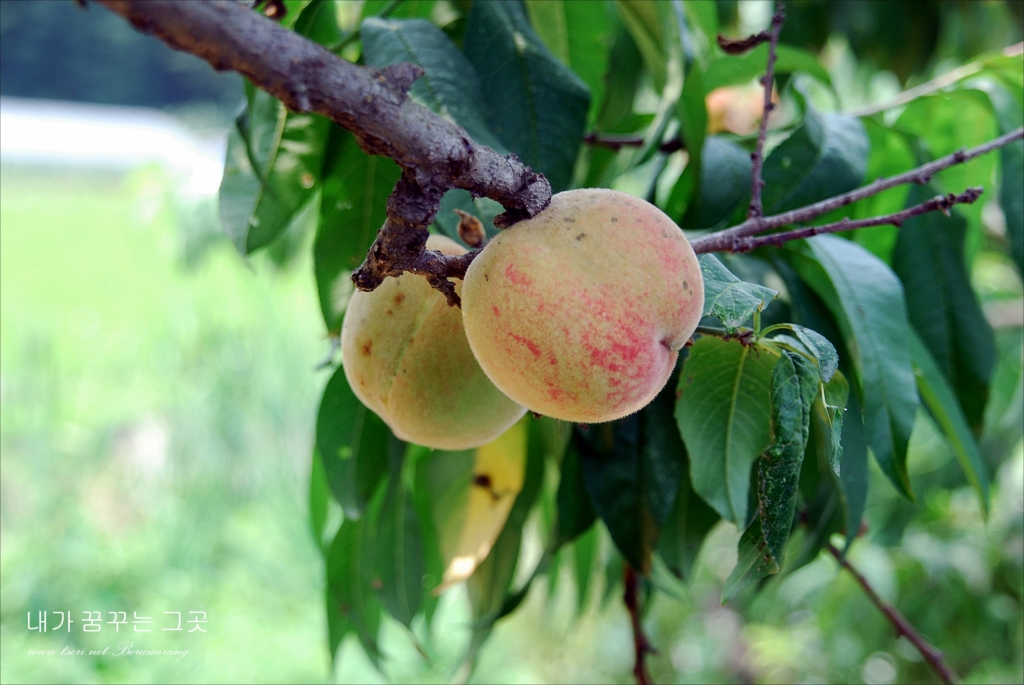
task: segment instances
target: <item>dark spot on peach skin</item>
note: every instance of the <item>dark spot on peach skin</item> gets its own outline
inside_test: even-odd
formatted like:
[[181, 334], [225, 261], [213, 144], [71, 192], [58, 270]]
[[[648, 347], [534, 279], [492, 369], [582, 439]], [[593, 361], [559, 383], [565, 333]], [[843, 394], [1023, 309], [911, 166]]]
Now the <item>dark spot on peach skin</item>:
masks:
[[492, 305], [492, 309], [494, 314], [496, 317], [500, 317], [500, 311], [497, 306]]
[[564, 217], [564, 221], [569, 223], [573, 223], [577, 220], [576, 219], [575, 217], [570, 217], [566, 216], [568, 217]]
[[366, 342], [361, 346], [361, 350], [363, 354], [367, 356], [371, 355], [372, 347], [372, 340]]
[[585, 233], [580, 233], [574, 238], [578, 241], [584, 238], [585, 237]]
[[618, 217], [611, 217], [610, 221], [613, 223], [617, 223], [618, 219]]
[[394, 302], [396, 306], [401, 304], [401, 303], [405, 298], [405, 294], [403, 293], [398, 293], [394, 298]]

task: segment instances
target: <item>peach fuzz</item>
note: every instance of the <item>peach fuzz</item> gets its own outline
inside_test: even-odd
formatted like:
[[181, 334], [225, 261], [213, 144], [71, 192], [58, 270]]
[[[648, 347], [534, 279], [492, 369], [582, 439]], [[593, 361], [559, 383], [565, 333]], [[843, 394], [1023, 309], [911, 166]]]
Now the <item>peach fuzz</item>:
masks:
[[558, 193], [545, 211], [498, 234], [470, 265], [462, 290], [463, 316], [468, 340], [482, 368], [499, 389], [534, 412], [569, 421], [591, 423], [609, 421], [633, 413], [649, 403], [665, 385], [676, 363], [678, 352], [695, 331], [703, 312], [703, 282], [697, 257], [680, 228], [655, 206], [627, 194], [607, 189], [584, 189]]
[[[454, 450], [474, 448], [489, 442], [510, 428], [526, 411], [495, 388], [477, 363], [467, 341], [460, 311], [452, 306], [420, 276], [409, 274], [389, 279], [371, 293], [355, 291], [348, 306], [341, 334], [342, 360], [347, 380], [356, 396], [387, 423], [399, 438], [432, 448]], [[426, 248], [450, 254], [463, 254], [466, 249], [444, 236], [430, 236]]]

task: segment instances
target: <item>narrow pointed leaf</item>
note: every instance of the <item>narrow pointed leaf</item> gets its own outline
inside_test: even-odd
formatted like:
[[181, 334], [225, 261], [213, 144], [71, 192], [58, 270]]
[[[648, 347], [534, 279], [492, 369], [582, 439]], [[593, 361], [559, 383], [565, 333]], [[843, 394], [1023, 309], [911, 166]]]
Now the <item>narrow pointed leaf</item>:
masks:
[[370, 550], [365, 530], [365, 520], [346, 520], [339, 529], [332, 544], [327, 560], [328, 598], [328, 616], [335, 612], [334, 628], [329, 639], [334, 652], [346, 632], [350, 629], [355, 631], [367, 655], [374, 664], [379, 667], [380, 654], [377, 639], [380, 623], [380, 605], [373, 590], [366, 557]]
[[851, 351], [858, 378], [858, 387], [863, 399], [863, 421], [867, 442], [881, 467], [901, 493], [913, 499], [906, 464], [906, 452], [918, 402], [917, 391], [906, 342], [910, 331], [901, 283], [887, 265], [859, 245], [835, 236], [818, 236], [806, 242], [814, 261], [796, 257], [793, 262], [801, 276], [824, 301], [838, 321]]
[[726, 603], [761, 578], [778, 573], [779, 566], [769, 550], [761, 530], [761, 522], [759, 518], [755, 518], [738, 542], [737, 564], [723, 586], [721, 603]]
[[523, 530], [527, 517], [537, 498], [543, 481], [544, 461], [544, 451], [535, 448], [534, 441], [528, 441], [528, 446], [523, 485], [510, 512], [504, 528], [492, 547], [491, 552], [466, 583], [474, 622], [470, 642], [464, 662], [471, 671], [480, 647], [487, 639], [497, 618], [505, 613], [506, 594], [517, 565]]
[[[1024, 141], [1017, 141], [1000, 149], [1000, 162], [1001, 176], [999, 188], [999, 201], [1005, 217], [1007, 236], [1010, 247], [1010, 252], [1020, 274], [1024, 275], [1024, 194], [1018, 191], [1024, 184]], [[1015, 84], [1005, 83], [985, 89], [995, 111], [1000, 134], [1005, 134], [1024, 125], [1024, 91]]]
[[608, 529], [615, 544], [633, 567], [646, 575], [650, 573], [652, 552], [656, 543], [659, 527], [668, 517], [682, 477], [682, 443], [672, 417], [673, 392], [669, 389], [659, 394], [654, 401], [638, 413], [617, 421], [593, 426], [585, 433], [577, 432], [574, 443], [579, 453], [584, 479], [595, 509]]
[[396, 620], [409, 627], [413, 618], [422, 608], [424, 593], [422, 578], [426, 573], [422, 535], [418, 516], [411, 496], [399, 483], [396, 472], [378, 518], [374, 538], [376, 551], [374, 569], [374, 584], [383, 605]]
[[323, 171], [323, 188], [317, 232], [314, 247], [314, 269], [322, 313], [328, 331], [338, 335], [346, 306], [353, 289], [349, 273], [361, 264], [386, 217], [386, 203], [400, 175], [399, 167], [387, 158], [368, 155], [360, 149], [353, 136], [339, 127], [332, 125], [329, 133]]
[[[900, 231], [893, 254], [893, 268], [903, 283], [910, 321], [951, 386], [970, 425], [980, 430], [990, 379], [995, 363], [995, 343], [993, 333], [974, 292], [964, 257], [967, 225], [962, 215], [954, 209], [949, 216], [934, 211], [908, 220]], [[932, 186], [912, 188], [907, 205], [917, 204], [937, 194]]]
[[502, 142], [526, 164], [545, 174], [555, 193], [568, 187], [579, 146], [582, 140], [590, 97], [586, 84], [547, 50], [531, 27], [521, 4], [508, 0], [472, 3], [462, 50], [479, 75], [490, 128]]
[[387, 463], [389, 442], [393, 436], [385, 423], [357, 399], [349, 386], [343, 368], [339, 367], [325, 388], [317, 416], [316, 443], [332, 493], [343, 507], [347, 519], [359, 519], [383, 474]]
[[556, 497], [557, 511], [557, 527], [556, 534], [549, 546], [556, 549], [562, 545], [574, 539], [592, 526], [597, 516], [584, 480], [579, 454], [574, 444], [570, 444], [561, 465], [561, 473]]
[[977, 493], [983, 512], [988, 511], [988, 485], [986, 468], [973, 435], [949, 384], [923, 342], [915, 333], [908, 339], [919, 392], [923, 402], [948, 440], [967, 479]]
[[663, 526], [660, 534], [658, 548], [659, 553], [671, 572], [687, 583], [691, 578], [692, 569], [705, 538], [721, 517], [695, 493], [690, 482], [689, 467], [689, 460], [683, 449], [684, 467], [683, 476], [672, 509]]
[[598, 108], [604, 100], [605, 81], [612, 38], [612, 23], [606, 3], [583, 3], [570, 0], [542, 0], [526, 4], [531, 24], [548, 49], [566, 66], [573, 70], [587, 85], [591, 93], [591, 102], [588, 120], [594, 120]]

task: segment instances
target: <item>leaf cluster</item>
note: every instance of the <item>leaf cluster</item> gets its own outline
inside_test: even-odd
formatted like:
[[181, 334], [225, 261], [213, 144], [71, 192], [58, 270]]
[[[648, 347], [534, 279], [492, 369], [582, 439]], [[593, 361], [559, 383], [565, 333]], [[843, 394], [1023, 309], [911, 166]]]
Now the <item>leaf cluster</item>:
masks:
[[[850, 543], [860, 534], [868, 496], [869, 454], [903, 499], [920, 497], [907, 460], [910, 437], [923, 422], [934, 422], [985, 509], [992, 467], [979, 446], [997, 358], [995, 338], [970, 277], [973, 261], [985, 252], [1024, 270], [1024, 144], [936, 174], [927, 188], [892, 188], [813, 223], [891, 213], [937, 194], [997, 182], [996, 204], [1006, 220], [1003, 234], [985, 232], [979, 205], [843, 235], [821, 236], [741, 256], [701, 257], [706, 293], [704, 320], [665, 390], [641, 412], [612, 423], [583, 427], [527, 418], [522, 448], [502, 447], [496, 463], [518, 485], [497, 492], [483, 452], [441, 453], [402, 443], [356, 399], [339, 367], [326, 385], [319, 412], [310, 497], [313, 529], [327, 560], [326, 602], [332, 655], [345, 634], [354, 632], [375, 664], [381, 656], [377, 635], [384, 612], [410, 628], [429, 650], [429, 622], [467, 516], [479, 516], [488, 491], [501, 506], [485, 516], [487, 548], [467, 580], [475, 619], [468, 664], [498, 619], [516, 608], [538, 574], [556, 578], [559, 564], [572, 562], [581, 598], [603, 571], [610, 592], [626, 564], [642, 574], [649, 591], [667, 587], [662, 571], [687, 580], [706, 535], [721, 520], [742, 530], [736, 568], [724, 588], [724, 599], [811, 561], [835, 533]], [[711, 105], [721, 98], [742, 111], [744, 90], [765, 70], [767, 45], [735, 57], [718, 48], [719, 14], [712, 2], [387, 2], [370, 0], [351, 18], [329, 1], [285, 0], [293, 30], [372, 67], [411, 61], [425, 70], [409, 95], [497, 151], [510, 152], [546, 175], [555, 191], [573, 187], [613, 187], [654, 202], [688, 231], [713, 231], [742, 221], [750, 197], [752, 134], [723, 124]], [[974, 78], [914, 100], [901, 111], [858, 117], [821, 108], [808, 93], [834, 92], [829, 74], [812, 53], [783, 42], [777, 56], [782, 112], [764, 161], [764, 210], [770, 214], [817, 202], [1017, 128], [1024, 119], [1024, 85], [1019, 58], [983, 54]], [[243, 254], [275, 243], [310, 206], [316, 211], [315, 275], [326, 331], [337, 336], [351, 289], [350, 279], [383, 222], [386, 200], [400, 173], [393, 161], [365, 154], [348, 131], [315, 116], [290, 112], [269, 96], [250, 89], [231, 136], [220, 200], [224, 228]], [[489, 232], [500, 206], [455, 189], [444, 196], [433, 230], [458, 240], [456, 209], [477, 216]], [[524, 524], [535, 512], [547, 530], [544, 557], [514, 588]], [[588, 137], [635, 136], [638, 146], [583, 146]], [[601, 553], [597, 530], [606, 530], [614, 547]]]

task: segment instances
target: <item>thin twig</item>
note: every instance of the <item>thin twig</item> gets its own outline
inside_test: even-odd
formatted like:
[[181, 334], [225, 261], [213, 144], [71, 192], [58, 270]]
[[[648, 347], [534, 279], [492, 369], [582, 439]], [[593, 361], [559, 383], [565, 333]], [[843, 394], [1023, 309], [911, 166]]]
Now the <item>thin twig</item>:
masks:
[[[617, 151], [624, 147], [641, 147], [645, 142], [643, 136], [629, 135], [599, 134], [595, 132], [591, 132], [584, 137], [582, 142], [587, 145], [606, 148]], [[661, 143], [657, 151], [668, 154], [685, 149], [685, 144], [679, 136]]]
[[944, 683], [951, 684], [959, 681], [958, 677], [945, 661], [943, 653], [927, 641], [902, 614], [897, 608], [880, 598], [868, 581], [860, 572], [855, 569], [838, 549], [829, 542], [824, 546], [837, 560], [856, 580], [870, 600], [885, 616], [889, 620], [898, 636], [905, 636], [920, 653], [926, 662]]
[[772, 101], [774, 73], [778, 40], [785, 19], [784, 4], [780, 0], [776, 4], [776, 10], [772, 18], [769, 36], [769, 46], [766, 73], [762, 80], [765, 93], [764, 97], [763, 114], [754, 151], [751, 155], [752, 163], [752, 188], [750, 204], [748, 210], [748, 219], [759, 219], [763, 216], [762, 201], [762, 190], [764, 182], [761, 176], [763, 164], [763, 153], [769, 117], [775, 106]]
[[635, 650], [635, 663], [633, 671], [637, 685], [648, 685], [653, 682], [647, 670], [645, 661], [646, 655], [656, 651], [648, 640], [643, 631], [638, 595], [638, 577], [633, 567], [626, 562], [624, 572], [624, 601], [631, 617]]
[[886, 215], [854, 221], [847, 218], [837, 222], [766, 235], [742, 238], [738, 241], [736, 253], [745, 253], [762, 246], [779, 245], [792, 240], [802, 239], [824, 234], [882, 225], [892, 225], [900, 228], [903, 222], [910, 218], [937, 210], [946, 212], [956, 204], [972, 204], [983, 194], [983, 187], [968, 188], [960, 195], [951, 194], [940, 196], [901, 211]]
[[[984, 61], [980, 60], [958, 67], [927, 82], [902, 92], [889, 102], [876, 105], [869, 105], [849, 113], [850, 116], [859, 117], [872, 115], [907, 104], [917, 98], [940, 90], [956, 82], [980, 72], [984, 67]], [[1001, 54], [1008, 57], [1015, 57], [1024, 53], [1024, 41], [1002, 49]]]
[[740, 239], [792, 224], [808, 221], [829, 212], [897, 186], [910, 183], [925, 184], [938, 172], [955, 165], [960, 164], [1024, 138], [1024, 126], [974, 148], [958, 151], [934, 161], [893, 177], [879, 179], [858, 189], [803, 207], [771, 216], [747, 220], [735, 226], [716, 233], [694, 239], [691, 244], [697, 254], [718, 251], [735, 252]]

